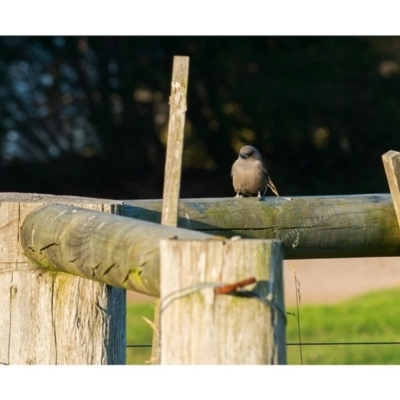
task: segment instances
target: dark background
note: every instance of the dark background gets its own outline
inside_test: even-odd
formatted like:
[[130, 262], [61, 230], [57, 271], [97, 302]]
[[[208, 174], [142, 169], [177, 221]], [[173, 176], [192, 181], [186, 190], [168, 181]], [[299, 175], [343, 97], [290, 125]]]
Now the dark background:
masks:
[[158, 198], [162, 196], [168, 109], [173, 55], [190, 56], [190, 65], [181, 197], [217, 197], [234, 196], [229, 170], [241, 145], [251, 144], [258, 148], [281, 195], [323, 195], [389, 192], [380, 156], [390, 149], [400, 150], [400, 37], [394, 37], [144, 37], [27, 37], [0, 37], [0, 191], [9, 191], [75, 195], [119, 199]]

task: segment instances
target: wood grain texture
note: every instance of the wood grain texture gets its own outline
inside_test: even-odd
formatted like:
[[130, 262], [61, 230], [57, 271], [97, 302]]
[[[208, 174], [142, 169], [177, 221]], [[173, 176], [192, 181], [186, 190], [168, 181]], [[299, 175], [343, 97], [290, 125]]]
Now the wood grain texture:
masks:
[[126, 330], [125, 326], [126, 300], [125, 290], [116, 288], [69, 274], [57, 273], [40, 268], [26, 258], [20, 244], [20, 228], [26, 216], [38, 207], [44, 204], [63, 202], [110, 213], [120, 212], [120, 203], [106, 200], [30, 194], [2, 193], [0, 199], [0, 364], [46, 364], [50, 365], [63, 364], [124, 364], [126, 356]]
[[[268, 197], [261, 201], [254, 198], [180, 199], [178, 227], [226, 237], [239, 235], [243, 238], [278, 239], [284, 243], [285, 259], [339, 258], [354, 257], [373, 257], [400, 256], [400, 232], [392, 199], [390, 194], [367, 194], [363, 195], [298, 197]], [[160, 223], [161, 217], [161, 200], [124, 200], [123, 215], [138, 219]]]
[[399, 225], [400, 223], [400, 153], [392, 150], [384, 154], [382, 158], [388, 182], [389, 187], [393, 201], [394, 207]]
[[[189, 66], [189, 57], [175, 56], [173, 62], [173, 67], [171, 87], [169, 118], [167, 146], [166, 153], [166, 160], [164, 172], [164, 182], [162, 214], [161, 223], [167, 226], [177, 226], [181, 173], [182, 158], [184, 139], [185, 116]], [[156, 328], [153, 333], [152, 360], [153, 365], [159, 364], [159, 339], [158, 335], [159, 327], [159, 304], [157, 300], [156, 304], [154, 325]]]
[[25, 217], [21, 230], [21, 243], [24, 253], [30, 260], [47, 269], [69, 273], [108, 284], [113, 286], [145, 293], [155, 296], [159, 296], [159, 240], [174, 237], [181, 237], [197, 239], [205, 239], [213, 236], [204, 233], [159, 225], [152, 223], [66, 205], [47, 205], [36, 209]]
[[[161, 266], [161, 364], [286, 364], [285, 321], [283, 299], [282, 268], [283, 251], [279, 242], [260, 240], [211, 240], [200, 241], [176, 240], [163, 240], [160, 244]], [[213, 284], [231, 283], [255, 276], [257, 283], [244, 288], [272, 301], [284, 312], [280, 312], [256, 299], [215, 293]]]
[[162, 221], [162, 225], [176, 226], [178, 210], [180, 186], [182, 158], [184, 135], [187, 89], [188, 83], [189, 61], [189, 57], [179, 56], [175, 56], [173, 63], [173, 72], [171, 86], [171, 94], [169, 100], [170, 109], [169, 114], [168, 134], [164, 178]]

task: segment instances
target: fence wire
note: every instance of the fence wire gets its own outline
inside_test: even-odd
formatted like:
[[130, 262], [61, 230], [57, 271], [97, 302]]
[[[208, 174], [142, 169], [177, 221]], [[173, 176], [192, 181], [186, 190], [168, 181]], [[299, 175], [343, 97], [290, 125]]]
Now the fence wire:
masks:
[[[286, 343], [286, 346], [318, 346], [351, 345], [400, 345], [400, 341], [392, 341], [390, 342], [313, 342], [291, 343]], [[153, 346], [150, 344], [131, 344], [133, 345], [128, 345], [125, 347], [130, 348], [150, 348]]]

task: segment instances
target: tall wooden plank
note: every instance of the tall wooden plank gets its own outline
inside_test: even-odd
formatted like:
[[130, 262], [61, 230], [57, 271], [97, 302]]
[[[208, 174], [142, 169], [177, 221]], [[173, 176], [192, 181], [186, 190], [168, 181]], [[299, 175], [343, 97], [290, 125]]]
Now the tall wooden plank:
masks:
[[[285, 320], [283, 299], [282, 268], [283, 253], [280, 242], [254, 239], [230, 241], [216, 240], [163, 240], [160, 247], [161, 277], [161, 364], [286, 364], [285, 333]], [[256, 283], [243, 287], [233, 295], [215, 293], [215, 288], [224, 283], [230, 284], [247, 279], [252, 277], [256, 278]], [[176, 265], [172, 270], [169, 265]]]
[[[177, 227], [182, 160], [186, 106], [189, 65], [189, 57], [183, 56], [175, 56], [173, 62], [173, 66], [171, 86], [171, 94], [169, 100], [170, 107], [169, 116], [168, 134], [164, 175], [164, 184], [161, 223], [168, 226]], [[155, 303], [154, 323], [155, 329], [153, 333], [152, 360], [153, 365], [159, 364], [159, 356], [160, 346], [159, 335], [160, 331], [159, 318], [159, 302], [157, 299]]]
[[382, 156], [384, 166], [394, 206], [398, 222], [400, 223], [400, 153], [392, 150], [390, 150]]
[[163, 204], [162, 211], [162, 225], [176, 226], [177, 222], [179, 198], [182, 158], [184, 135], [187, 90], [188, 84], [189, 57], [183, 56], [175, 56], [173, 62], [173, 67], [171, 87], [171, 94], [169, 100], [170, 105], [166, 157], [164, 176]]

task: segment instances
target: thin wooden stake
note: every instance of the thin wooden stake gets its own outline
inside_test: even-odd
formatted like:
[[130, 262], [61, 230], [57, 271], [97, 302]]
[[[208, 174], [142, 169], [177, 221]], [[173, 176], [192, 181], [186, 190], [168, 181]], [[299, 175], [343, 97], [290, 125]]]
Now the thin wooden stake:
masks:
[[170, 108], [170, 113], [168, 129], [168, 136], [166, 154], [162, 215], [162, 225], [177, 226], [180, 185], [182, 158], [184, 135], [187, 89], [188, 83], [189, 57], [183, 56], [174, 56], [171, 89], [171, 95], [169, 100]]
[[[171, 94], [169, 100], [170, 107], [167, 144], [165, 169], [164, 174], [164, 185], [161, 224], [169, 226], [177, 226], [181, 172], [184, 137], [184, 133], [186, 106], [189, 64], [189, 57], [183, 56], [175, 56], [173, 62], [173, 66], [171, 88]], [[152, 360], [153, 365], [159, 364], [159, 356], [160, 346], [159, 337], [160, 333], [159, 308], [159, 301], [156, 299], [154, 318], [154, 323], [156, 328], [153, 333]]]
[[384, 166], [392, 198], [397, 218], [400, 226], [400, 153], [392, 150], [390, 150], [382, 156]]

